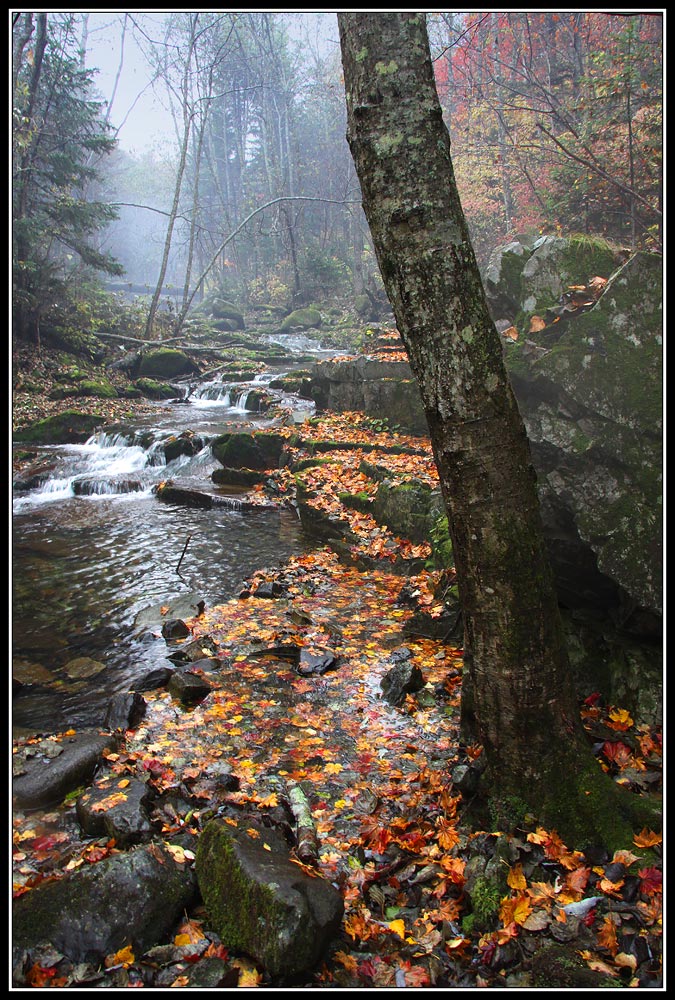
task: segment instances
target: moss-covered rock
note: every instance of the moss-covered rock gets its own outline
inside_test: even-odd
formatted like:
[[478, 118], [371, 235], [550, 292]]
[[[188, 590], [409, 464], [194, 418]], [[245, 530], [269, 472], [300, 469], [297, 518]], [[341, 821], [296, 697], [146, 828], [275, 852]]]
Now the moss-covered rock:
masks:
[[321, 327], [322, 323], [322, 316], [318, 309], [311, 307], [305, 307], [291, 312], [281, 323], [280, 330], [284, 332], [288, 332], [294, 329], [302, 329], [302, 330]]
[[247, 823], [235, 828], [217, 818], [207, 824], [199, 839], [195, 863], [199, 887], [212, 925], [226, 947], [249, 955], [262, 965], [271, 977], [295, 977], [314, 969], [341, 924], [343, 909], [342, 897], [333, 886], [322, 878], [309, 876], [290, 860], [288, 844], [273, 830]]
[[57, 400], [61, 399], [83, 397], [91, 397], [107, 399], [118, 397], [118, 392], [112, 384], [104, 379], [81, 378], [71, 385], [58, 387], [50, 392], [49, 398]]
[[139, 391], [143, 397], [153, 400], [159, 400], [173, 398], [177, 395], [174, 388], [167, 383], [158, 381], [150, 378], [137, 378], [133, 384], [135, 389]]
[[163, 347], [144, 353], [140, 361], [138, 375], [142, 377], [154, 378], [160, 380], [174, 378], [193, 373], [198, 370], [194, 363], [183, 351], [173, 348]]
[[72, 410], [67, 410], [62, 413], [45, 418], [14, 432], [14, 440], [21, 442], [29, 442], [37, 444], [61, 444], [84, 443], [105, 421], [105, 417], [99, 414], [87, 414]]
[[436, 521], [442, 514], [444, 510], [440, 492], [417, 480], [409, 480], [395, 484], [385, 482], [379, 484], [372, 512], [378, 521], [395, 533], [414, 542], [420, 542], [429, 540], [432, 528]]
[[220, 435], [211, 442], [212, 453], [218, 462], [225, 467], [234, 469], [265, 470], [278, 467], [286, 439], [281, 435], [270, 433], [251, 434], [244, 432], [233, 432]]
[[231, 303], [219, 297], [213, 299], [210, 308], [211, 314], [218, 320], [225, 320], [232, 324], [228, 329], [233, 330], [243, 330], [245, 327], [245, 320], [243, 315], [239, 309]]
[[50, 944], [74, 962], [102, 963], [103, 959], [129, 943], [139, 954], [150, 948], [167, 933], [195, 897], [196, 879], [189, 865], [178, 864], [161, 844], [120, 853], [71, 873], [56, 881], [43, 883], [14, 901], [12, 925], [14, 950], [19, 954], [24, 950], [32, 953], [45, 944]]

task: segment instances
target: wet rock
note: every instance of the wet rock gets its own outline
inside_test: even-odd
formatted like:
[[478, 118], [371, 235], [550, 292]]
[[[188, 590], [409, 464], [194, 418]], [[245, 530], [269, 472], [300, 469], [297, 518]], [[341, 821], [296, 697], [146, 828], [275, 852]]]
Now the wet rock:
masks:
[[13, 799], [18, 807], [35, 808], [56, 804], [61, 801], [67, 793], [91, 780], [102, 758], [104, 751], [116, 749], [120, 738], [112, 733], [102, 734], [97, 730], [89, 730], [77, 734], [63, 743], [63, 752], [52, 760], [39, 755], [27, 762], [26, 773], [18, 777], [13, 784]]
[[212, 925], [226, 947], [242, 951], [261, 964], [272, 977], [294, 977], [314, 968], [339, 928], [344, 913], [341, 894], [323, 878], [309, 876], [290, 860], [288, 845], [275, 831], [249, 824], [244, 828], [233, 827], [217, 819], [207, 824], [199, 840], [196, 862], [198, 884]]
[[186, 623], [181, 619], [172, 619], [165, 622], [162, 626], [162, 636], [167, 640], [184, 638], [191, 634], [190, 630]]
[[115, 695], [110, 701], [107, 708], [104, 723], [105, 727], [113, 730], [120, 729], [135, 729], [145, 715], [147, 707], [145, 699], [138, 692], [128, 692]]
[[84, 476], [73, 479], [72, 488], [75, 496], [86, 496], [116, 494], [126, 494], [136, 492], [142, 492], [144, 487], [140, 481], [131, 479], [99, 478]]
[[167, 464], [182, 456], [191, 457], [197, 454], [204, 448], [205, 444], [204, 440], [190, 431], [184, 431], [180, 435], [168, 437], [162, 444], [162, 449], [164, 453]]
[[131, 943], [134, 952], [142, 953], [163, 939], [195, 898], [196, 882], [193, 870], [187, 863], [179, 864], [162, 844], [151, 844], [117, 854], [85, 868], [81, 868], [57, 881], [42, 883], [14, 901], [12, 920], [14, 953], [32, 953], [41, 945], [49, 943], [74, 962], [101, 963], [106, 956]]
[[137, 692], [147, 691], [166, 686], [173, 673], [172, 669], [168, 667], [156, 667], [141, 676], [141, 678], [135, 682], [134, 686]]
[[114, 838], [118, 847], [125, 848], [150, 839], [153, 832], [148, 812], [152, 799], [152, 792], [146, 783], [132, 778], [121, 789], [119, 785], [120, 777], [116, 777], [93, 787], [78, 798], [76, 806], [77, 817], [83, 832], [89, 836]]
[[413, 693], [422, 689], [425, 683], [421, 670], [415, 664], [406, 660], [396, 663], [388, 673], [382, 678], [381, 685], [383, 696], [390, 704], [396, 706], [403, 701], [407, 693]]
[[215, 657], [219, 651], [215, 641], [206, 635], [189, 643], [184, 644], [170, 654], [168, 658], [175, 662], [194, 662], [205, 657]]
[[89, 657], [78, 657], [67, 662], [63, 668], [65, 673], [72, 679], [86, 679], [96, 676], [106, 669], [104, 664]]
[[298, 673], [303, 676], [322, 675], [339, 667], [339, 659], [334, 653], [329, 650], [317, 651], [311, 651], [301, 647], [300, 658], [297, 668]]
[[207, 696], [212, 689], [210, 682], [200, 674], [194, 672], [189, 667], [181, 666], [174, 672], [169, 681], [168, 688], [169, 692], [186, 706], [191, 706], [197, 704]]

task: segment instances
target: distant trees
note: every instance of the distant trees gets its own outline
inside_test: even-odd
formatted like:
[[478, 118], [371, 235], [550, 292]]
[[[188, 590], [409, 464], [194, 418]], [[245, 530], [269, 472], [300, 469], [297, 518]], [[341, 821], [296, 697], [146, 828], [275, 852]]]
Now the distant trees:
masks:
[[[83, 47], [96, 30], [95, 14], [19, 13], [14, 15], [12, 83], [14, 100], [13, 179], [15, 317], [17, 328], [36, 336], [42, 304], [78, 270], [118, 273], [113, 256], [125, 264], [130, 280], [156, 288], [149, 324], [171, 284], [178, 304], [173, 320], [182, 322], [188, 303], [214, 287], [227, 297], [288, 308], [328, 295], [382, 289], [347, 141], [344, 90], [337, 38], [319, 44], [313, 30], [333, 15], [263, 11], [169, 12], [159, 32], [149, 31], [139, 14], [125, 13], [118, 19], [123, 43], [139, 42], [173, 113], [176, 131], [172, 149], [108, 155], [114, 144], [109, 105], [127, 68], [121, 59], [109, 103], [94, 91], [95, 71], [84, 68]], [[427, 15], [437, 87], [451, 137], [457, 181], [479, 263], [484, 263], [495, 244], [518, 234], [580, 231], [603, 235], [633, 247], [658, 248], [661, 244], [662, 152], [662, 46], [660, 17], [640, 14], [622, 16], [592, 12], [437, 12]]]
[[507, 12], [429, 15], [437, 83], [451, 137], [458, 181], [476, 249], [483, 258], [498, 240], [523, 231], [579, 231], [602, 235], [633, 247], [661, 249], [662, 107], [663, 55], [661, 17], [636, 13], [626, 16], [595, 12]]
[[91, 158], [110, 152], [115, 145], [99, 104], [92, 96], [92, 74], [83, 69], [75, 15], [14, 14], [13, 31], [13, 143], [12, 147], [13, 251], [13, 332], [25, 339], [40, 340], [40, 320], [46, 308], [65, 296], [75, 273], [85, 270], [121, 274], [122, 268], [110, 255], [97, 249], [96, 235], [116, 214], [108, 204], [87, 198], [86, 187], [98, 175]]

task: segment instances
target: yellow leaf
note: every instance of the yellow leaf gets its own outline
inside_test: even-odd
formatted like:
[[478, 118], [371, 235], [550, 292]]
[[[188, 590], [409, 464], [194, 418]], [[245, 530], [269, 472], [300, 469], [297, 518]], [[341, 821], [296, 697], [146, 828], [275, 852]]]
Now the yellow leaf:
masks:
[[527, 882], [524, 876], [521, 863], [514, 866], [515, 867], [510, 868], [507, 878], [507, 883], [510, 888], [517, 890], [525, 890], [527, 887]]
[[126, 788], [130, 783], [129, 779], [122, 779], [117, 783], [117, 787], [120, 788]]
[[526, 897], [521, 897], [516, 902], [513, 913], [513, 920], [518, 924], [523, 925], [530, 915], [531, 911], [531, 905], [529, 899]]
[[405, 925], [403, 919], [392, 920], [388, 925], [389, 929], [393, 930], [397, 935], [403, 939], [405, 938]]
[[327, 763], [324, 768], [325, 773], [330, 774], [336, 774], [340, 773], [343, 769], [342, 765], [338, 763]]
[[614, 957], [614, 961], [617, 966], [629, 968], [633, 971], [635, 971], [637, 967], [637, 960], [635, 956], [621, 952]]

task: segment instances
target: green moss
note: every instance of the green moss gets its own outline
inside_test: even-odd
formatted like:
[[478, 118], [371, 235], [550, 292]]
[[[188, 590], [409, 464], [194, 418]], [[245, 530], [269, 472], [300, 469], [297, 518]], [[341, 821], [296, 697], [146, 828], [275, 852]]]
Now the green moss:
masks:
[[134, 381], [133, 385], [144, 397], [154, 400], [168, 399], [176, 396], [176, 391], [169, 384], [149, 378], [139, 378]]
[[15, 431], [13, 436], [16, 441], [49, 444], [74, 443], [84, 443], [104, 422], [104, 416], [95, 414], [85, 414], [72, 410], [67, 410], [62, 413], [43, 419], [29, 426]]
[[478, 930], [484, 931], [490, 928], [498, 917], [500, 903], [505, 891], [503, 881], [494, 876], [483, 875], [478, 877], [470, 892], [470, 897], [472, 910], [473, 924]]

